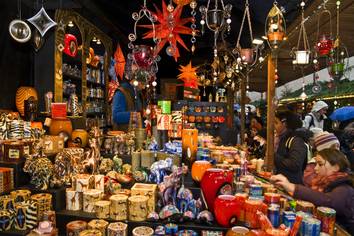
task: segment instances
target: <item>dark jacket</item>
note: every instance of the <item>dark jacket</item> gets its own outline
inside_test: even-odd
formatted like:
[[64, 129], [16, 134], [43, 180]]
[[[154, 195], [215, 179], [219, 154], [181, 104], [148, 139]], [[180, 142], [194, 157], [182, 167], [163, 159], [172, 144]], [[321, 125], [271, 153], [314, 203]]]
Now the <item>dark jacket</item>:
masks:
[[295, 198], [311, 202], [317, 206], [323, 206], [332, 208], [336, 210], [336, 220], [341, 224], [349, 231], [351, 235], [354, 235], [354, 189], [351, 182], [349, 178], [341, 178], [329, 184], [329, 185], [323, 192], [319, 192], [311, 189], [302, 185], [296, 185], [294, 194], [294, 198]]
[[283, 135], [280, 139], [278, 147], [276, 152], [274, 156], [274, 162], [276, 170], [276, 174], [282, 174], [288, 178], [291, 183], [299, 184], [303, 184], [303, 174], [307, 161], [307, 146], [306, 146], [303, 138], [299, 136], [296, 132], [291, 132], [289, 131]]

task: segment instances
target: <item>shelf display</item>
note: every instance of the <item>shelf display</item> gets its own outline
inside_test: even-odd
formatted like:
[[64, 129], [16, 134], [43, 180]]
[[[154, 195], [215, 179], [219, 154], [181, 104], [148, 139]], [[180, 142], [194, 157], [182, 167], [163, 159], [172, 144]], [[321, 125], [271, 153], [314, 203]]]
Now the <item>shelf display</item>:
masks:
[[55, 44], [55, 77], [54, 102], [68, 102], [68, 114], [74, 117], [85, 117], [87, 123], [91, 126], [99, 125], [102, 129], [108, 125], [107, 121], [110, 116], [109, 111], [106, 107], [108, 85], [108, 61], [111, 57], [112, 43], [109, 38], [92, 24], [74, 11], [66, 10], [57, 10], [55, 18], [57, 22], [61, 22], [64, 27], [57, 27], [55, 34], [56, 35]]

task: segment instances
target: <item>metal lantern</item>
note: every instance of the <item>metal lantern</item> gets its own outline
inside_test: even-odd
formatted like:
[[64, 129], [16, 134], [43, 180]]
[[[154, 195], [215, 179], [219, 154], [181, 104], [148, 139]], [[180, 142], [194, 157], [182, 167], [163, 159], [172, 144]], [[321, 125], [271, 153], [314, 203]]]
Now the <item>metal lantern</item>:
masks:
[[276, 1], [274, 1], [273, 6], [269, 12], [268, 15], [266, 19], [266, 23], [265, 34], [266, 34], [269, 45], [273, 48], [277, 48], [280, 42], [283, 41], [286, 34], [286, 26], [285, 19], [281, 11], [278, 7], [278, 5]]
[[[310, 48], [305, 27], [304, 10], [305, 2], [301, 2], [302, 11], [299, 35], [297, 46], [298, 47], [294, 48], [290, 54], [294, 56], [293, 64], [296, 65], [305, 65], [309, 64], [310, 58]], [[301, 46], [300, 43], [301, 40], [303, 40], [303, 44]]]
[[[331, 17], [332, 19], [331, 13], [330, 11], [326, 9], [326, 5], [324, 3], [323, 8], [323, 10], [319, 13], [318, 17], [317, 30], [317, 36], [318, 40], [315, 47], [317, 50], [320, 56], [324, 56], [328, 55], [333, 48], [332, 26], [332, 24]], [[321, 17], [327, 15], [328, 15], [329, 23], [329, 32], [324, 32], [326, 31], [321, 32], [320, 29], [320, 22], [324, 22], [323, 21], [323, 18], [322, 21], [321, 21]]]
[[346, 47], [341, 43], [339, 33], [339, 11], [340, 1], [336, 1], [337, 7], [337, 36], [333, 46], [333, 50], [330, 51], [329, 56], [328, 69], [329, 73], [335, 80], [339, 80], [344, 74], [348, 66], [349, 62], [349, 55]]

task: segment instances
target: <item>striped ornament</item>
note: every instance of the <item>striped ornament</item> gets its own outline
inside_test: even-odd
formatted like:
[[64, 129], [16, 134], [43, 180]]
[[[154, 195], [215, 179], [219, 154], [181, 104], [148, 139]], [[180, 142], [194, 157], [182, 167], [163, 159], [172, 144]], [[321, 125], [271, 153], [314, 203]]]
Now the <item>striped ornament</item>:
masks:
[[24, 116], [24, 101], [31, 97], [34, 97], [36, 101], [37, 99], [38, 101], [38, 96], [36, 90], [32, 87], [19, 87], [16, 93], [16, 107], [17, 109], [21, 115], [22, 116]]
[[28, 201], [26, 201], [25, 204], [28, 204], [28, 208], [27, 208], [25, 220], [26, 222], [26, 228], [29, 229], [33, 229], [37, 224], [37, 207], [36, 203], [30, 200]]
[[70, 95], [70, 101], [69, 106], [72, 116], [79, 116], [79, 103], [78, 96], [74, 93]]

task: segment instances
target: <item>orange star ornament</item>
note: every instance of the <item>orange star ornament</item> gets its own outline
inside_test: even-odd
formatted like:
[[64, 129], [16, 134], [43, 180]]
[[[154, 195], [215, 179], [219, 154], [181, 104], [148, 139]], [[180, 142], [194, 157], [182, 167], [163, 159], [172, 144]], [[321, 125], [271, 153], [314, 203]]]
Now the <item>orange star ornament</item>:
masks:
[[123, 53], [121, 48], [119, 44], [118, 43], [117, 48], [114, 54], [114, 58], [116, 63], [115, 64], [115, 70], [117, 76], [118, 74], [120, 78], [123, 79], [123, 77], [126, 61]]
[[[184, 26], [185, 24], [193, 21], [193, 17], [185, 18], [181, 19], [181, 15], [183, 7], [182, 5], [177, 5], [177, 7], [171, 12], [173, 17], [173, 29], [171, 30], [169, 20], [170, 13], [166, 4], [163, 0], [162, 2], [162, 12], [158, 9], [156, 5], [154, 5], [156, 12], [157, 13], [153, 13], [156, 17], [158, 23], [155, 26], [155, 30], [156, 38], [162, 39], [157, 46], [156, 54], [158, 54], [163, 47], [164, 47], [166, 43], [170, 43], [170, 47], [173, 47], [175, 51], [171, 54], [176, 62], [180, 55], [177, 43], [181, 45], [188, 51], [189, 50], [182, 39], [180, 34], [188, 35], [192, 35], [192, 29], [186, 26]], [[151, 30], [144, 34], [144, 39], [153, 38], [154, 36], [153, 25], [140, 25], [140, 27], [151, 29]]]
[[191, 60], [187, 66], [180, 65], [179, 71], [182, 72], [178, 75], [178, 79], [180, 79], [184, 82], [184, 86], [187, 87], [194, 88], [198, 88], [198, 77], [196, 72], [197, 72], [198, 67], [192, 67], [192, 65]]

